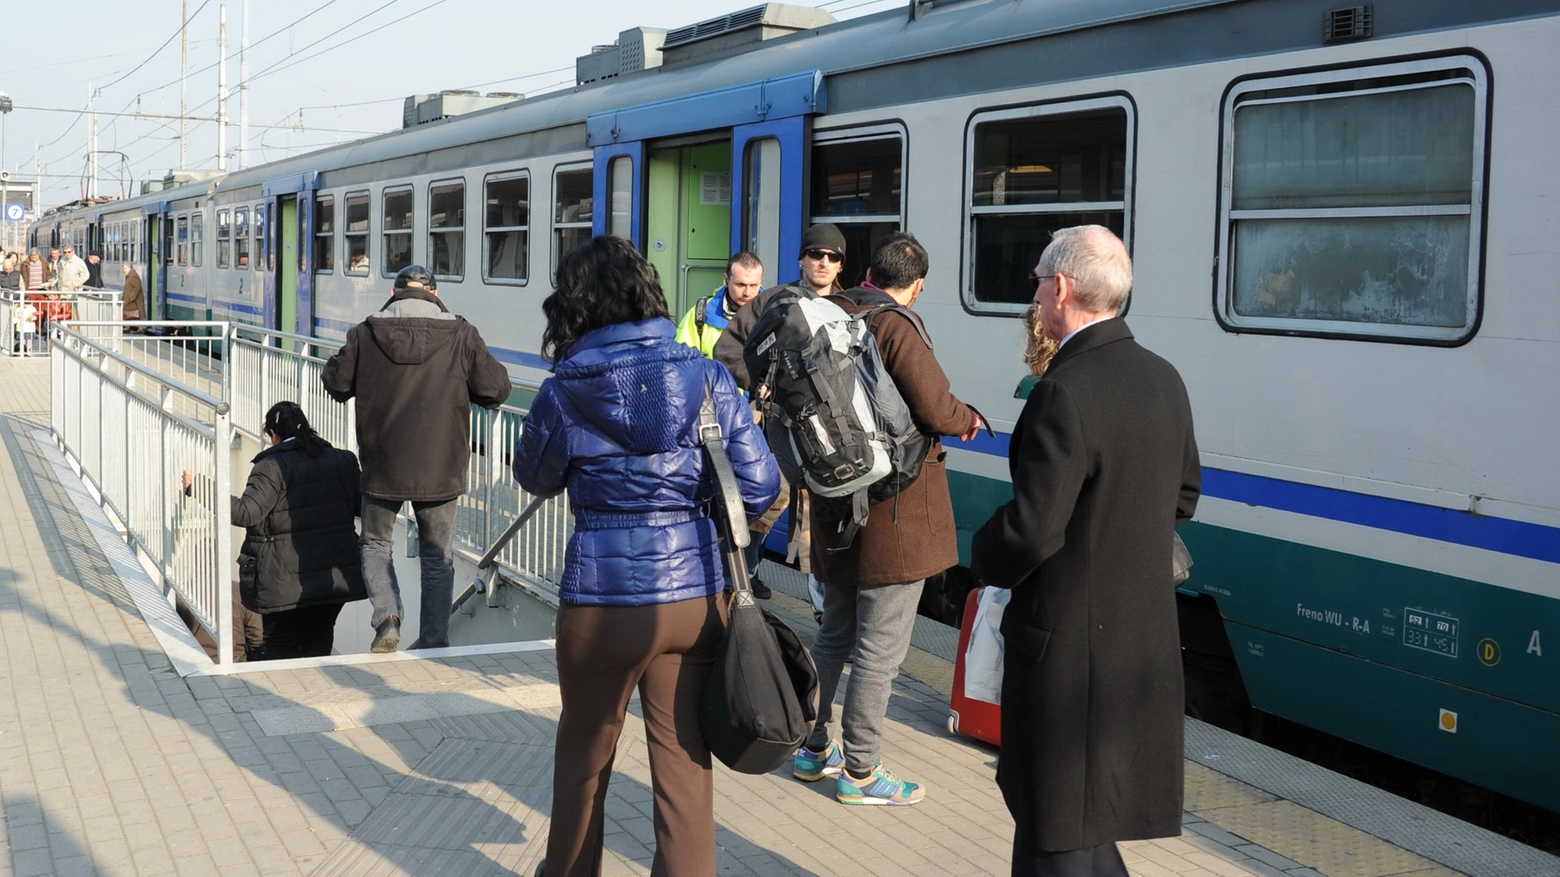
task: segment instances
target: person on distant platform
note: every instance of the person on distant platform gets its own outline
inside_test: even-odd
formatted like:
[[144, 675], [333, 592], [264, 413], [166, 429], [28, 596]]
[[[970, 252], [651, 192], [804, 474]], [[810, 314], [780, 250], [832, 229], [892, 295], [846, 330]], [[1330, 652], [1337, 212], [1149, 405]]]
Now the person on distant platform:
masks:
[[56, 277], [56, 288], [60, 291], [80, 291], [88, 281], [90, 273], [86, 263], [76, 255], [74, 246], [65, 246]]
[[85, 284], [86, 288], [95, 289], [103, 289], [103, 283], [101, 261], [101, 254], [97, 251], [93, 251], [88, 254], [86, 261], [88, 276]]
[[124, 279], [122, 306], [122, 319], [126, 321], [138, 321], [144, 318], [143, 307], [144, 295], [142, 281], [139, 275], [131, 263], [126, 262], [122, 264]]

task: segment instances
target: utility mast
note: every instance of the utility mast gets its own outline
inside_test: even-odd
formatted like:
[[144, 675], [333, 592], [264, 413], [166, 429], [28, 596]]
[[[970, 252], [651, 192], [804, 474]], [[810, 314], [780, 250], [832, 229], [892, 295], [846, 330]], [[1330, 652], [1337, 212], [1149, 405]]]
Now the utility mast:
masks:
[[91, 120], [91, 135], [88, 159], [90, 167], [87, 192], [86, 194], [89, 199], [95, 199], [98, 195], [99, 170], [98, 159], [98, 117], [95, 111], [95, 103], [96, 93], [89, 81], [89, 105], [92, 109]]
[[219, 8], [219, 50], [218, 73], [217, 154], [216, 159], [218, 172], [227, 170], [227, 151], [226, 146], [227, 124], [227, 100], [228, 96], [226, 66], [227, 54], [226, 7], [223, 3]]
[[249, 0], [241, 0], [241, 31], [239, 99], [240, 103], [240, 122], [239, 143], [237, 149], [238, 168], [242, 169], [247, 166], [247, 155], [249, 104], [248, 96], [249, 82], [249, 61], [248, 57], [249, 39]]
[[186, 119], [187, 111], [187, 69], [188, 65], [187, 44], [188, 0], [183, 0], [181, 7], [181, 78], [180, 82], [181, 94], [179, 129], [179, 168], [187, 168], [187, 148], [186, 143], [187, 123]]

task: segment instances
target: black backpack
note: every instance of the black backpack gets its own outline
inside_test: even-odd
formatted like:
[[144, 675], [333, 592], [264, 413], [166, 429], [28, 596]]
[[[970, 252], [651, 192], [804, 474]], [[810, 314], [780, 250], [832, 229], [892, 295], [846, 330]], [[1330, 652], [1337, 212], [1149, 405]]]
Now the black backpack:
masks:
[[794, 485], [804, 485], [812, 494], [821, 519], [842, 521], [841, 538], [834, 550], [847, 548], [868, 516], [869, 505], [894, 497], [918, 477], [933, 440], [917, 428], [899, 390], [885, 368], [869, 325], [878, 313], [895, 309], [911, 322], [928, 345], [932, 345], [919, 321], [897, 303], [879, 306], [853, 316], [812, 290], [791, 286], [774, 291], [743, 347], [747, 369], [760, 388], [766, 436], [783, 472]]

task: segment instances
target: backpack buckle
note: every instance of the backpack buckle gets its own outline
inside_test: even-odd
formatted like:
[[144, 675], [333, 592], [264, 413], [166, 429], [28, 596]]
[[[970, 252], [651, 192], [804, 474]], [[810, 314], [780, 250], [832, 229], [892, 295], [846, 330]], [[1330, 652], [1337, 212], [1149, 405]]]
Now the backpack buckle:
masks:
[[713, 442], [719, 442], [722, 437], [721, 426], [717, 423], [701, 423], [698, 430], [699, 439], [701, 444], [709, 444]]

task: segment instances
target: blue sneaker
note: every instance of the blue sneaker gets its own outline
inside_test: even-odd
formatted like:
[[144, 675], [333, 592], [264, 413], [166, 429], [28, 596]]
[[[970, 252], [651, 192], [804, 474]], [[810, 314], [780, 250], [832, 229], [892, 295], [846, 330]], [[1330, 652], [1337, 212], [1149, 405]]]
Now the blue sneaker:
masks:
[[838, 776], [843, 772], [844, 759], [842, 751], [838, 744], [831, 741], [823, 752], [813, 752], [804, 746], [798, 750], [793, 763], [793, 773], [796, 778], [808, 782], [815, 782], [829, 776]]
[[837, 780], [837, 799], [840, 803], [850, 805], [878, 805], [905, 806], [917, 804], [925, 798], [925, 788], [920, 784], [899, 780], [879, 762], [867, 778], [858, 781], [842, 770]]

